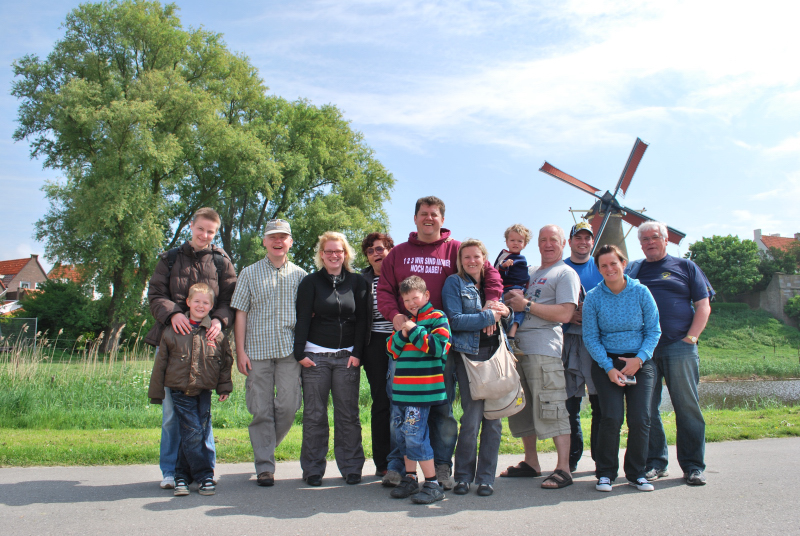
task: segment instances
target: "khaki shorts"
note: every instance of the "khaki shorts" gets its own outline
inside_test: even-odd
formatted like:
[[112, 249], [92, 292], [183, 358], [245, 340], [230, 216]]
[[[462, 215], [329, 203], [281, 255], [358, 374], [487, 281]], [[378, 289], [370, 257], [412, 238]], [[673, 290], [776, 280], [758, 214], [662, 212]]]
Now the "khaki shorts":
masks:
[[510, 430], [514, 438], [536, 435], [538, 439], [546, 439], [561, 435], [569, 435], [571, 431], [565, 402], [567, 398], [563, 365], [560, 357], [537, 355], [518, 356], [517, 368], [526, 398], [526, 406], [522, 411], [508, 418]]

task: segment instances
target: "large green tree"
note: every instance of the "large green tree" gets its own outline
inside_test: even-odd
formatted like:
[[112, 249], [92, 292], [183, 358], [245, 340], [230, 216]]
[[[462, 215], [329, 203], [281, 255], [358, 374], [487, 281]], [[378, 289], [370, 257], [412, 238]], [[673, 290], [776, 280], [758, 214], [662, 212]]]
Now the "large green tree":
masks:
[[16, 79], [11, 93], [21, 100], [15, 139], [30, 141], [32, 158], [43, 158], [44, 166], [62, 171], [64, 178], [43, 187], [51, 208], [37, 224], [36, 238], [45, 241], [47, 257], [60, 262], [96, 267], [98, 285], [111, 288], [106, 341], [116, 342], [126, 319], [137, 311], [159, 251], [178, 244], [185, 236], [190, 216], [201, 206], [216, 207], [223, 217], [220, 239], [239, 267], [263, 255], [257, 244], [265, 221], [272, 217], [292, 217], [298, 261], [308, 266], [310, 238], [325, 229], [342, 230], [355, 238], [366, 230], [386, 228], [382, 204], [388, 197], [394, 181], [334, 106], [315, 107], [304, 101], [291, 103], [267, 94], [267, 88], [247, 58], [228, 51], [220, 35], [201, 29], [182, 29], [175, 4], [129, 0], [81, 5], [66, 16], [64, 36], [45, 60], [30, 55], [13, 62]]
[[764, 290], [770, 283], [775, 273], [779, 272], [789, 274], [794, 274], [798, 272], [798, 266], [800, 266], [800, 242], [792, 245], [786, 249], [771, 247], [766, 251], [759, 251], [760, 261], [758, 268], [762, 276], [761, 281], [755, 286], [755, 290]]
[[722, 236], [715, 235], [709, 238], [707, 237], [690, 245], [686, 257], [695, 262], [704, 272], [714, 288], [724, 301], [728, 301], [735, 295], [752, 290], [754, 285], [760, 281], [761, 275], [758, 269], [759, 261], [758, 248], [755, 242], [751, 240], [741, 240], [737, 237], [732, 235]]

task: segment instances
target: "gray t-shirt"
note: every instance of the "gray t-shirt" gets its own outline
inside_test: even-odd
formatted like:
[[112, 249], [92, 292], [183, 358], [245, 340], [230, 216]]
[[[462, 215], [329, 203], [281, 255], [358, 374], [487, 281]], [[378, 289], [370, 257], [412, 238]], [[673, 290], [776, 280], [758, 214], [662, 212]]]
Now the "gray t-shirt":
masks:
[[[577, 305], [579, 300], [580, 288], [580, 280], [578, 274], [562, 260], [545, 268], [529, 267], [530, 281], [525, 294], [527, 298], [538, 304], [549, 305], [569, 303]], [[516, 335], [521, 349], [527, 355], [535, 354], [561, 358], [563, 339], [561, 323], [548, 321], [531, 314], [527, 314], [525, 320], [519, 328]]]

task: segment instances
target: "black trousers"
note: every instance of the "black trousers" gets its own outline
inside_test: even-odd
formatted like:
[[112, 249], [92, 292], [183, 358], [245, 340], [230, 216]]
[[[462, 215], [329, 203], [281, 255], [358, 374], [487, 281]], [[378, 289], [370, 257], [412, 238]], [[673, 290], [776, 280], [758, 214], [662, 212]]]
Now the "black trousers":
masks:
[[372, 399], [371, 414], [371, 428], [373, 460], [377, 471], [387, 470], [387, 458], [391, 451], [390, 416], [391, 403], [388, 397], [386, 388], [389, 357], [386, 350], [386, 340], [390, 334], [376, 332], [372, 332], [370, 342], [365, 348], [363, 353], [362, 366], [366, 374], [370, 389]]

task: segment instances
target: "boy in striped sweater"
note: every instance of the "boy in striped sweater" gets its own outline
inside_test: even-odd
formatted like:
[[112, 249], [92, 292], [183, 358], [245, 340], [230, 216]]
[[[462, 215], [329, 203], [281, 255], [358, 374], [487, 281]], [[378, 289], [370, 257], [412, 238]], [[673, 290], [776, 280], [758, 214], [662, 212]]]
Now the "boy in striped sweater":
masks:
[[[423, 279], [418, 276], [410, 276], [398, 286], [406, 308], [412, 315], [412, 319], [405, 322], [401, 330], [393, 332], [387, 343], [387, 349], [392, 358], [397, 361], [392, 387], [392, 417], [396, 431], [396, 442], [405, 459], [406, 475], [398, 486], [391, 491], [391, 498], [410, 498], [416, 504], [429, 504], [444, 499], [444, 493], [436, 478], [434, 455], [430, 442], [428, 423], [428, 417], [431, 407], [447, 403], [443, 371], [450, 344], [450, 333], [447, 318], [443, 312], [435, 309], [430, 302], [430, 294]], [[425, 482], [420, 490], [417, 479], [417, 462], [423, 472]]]

